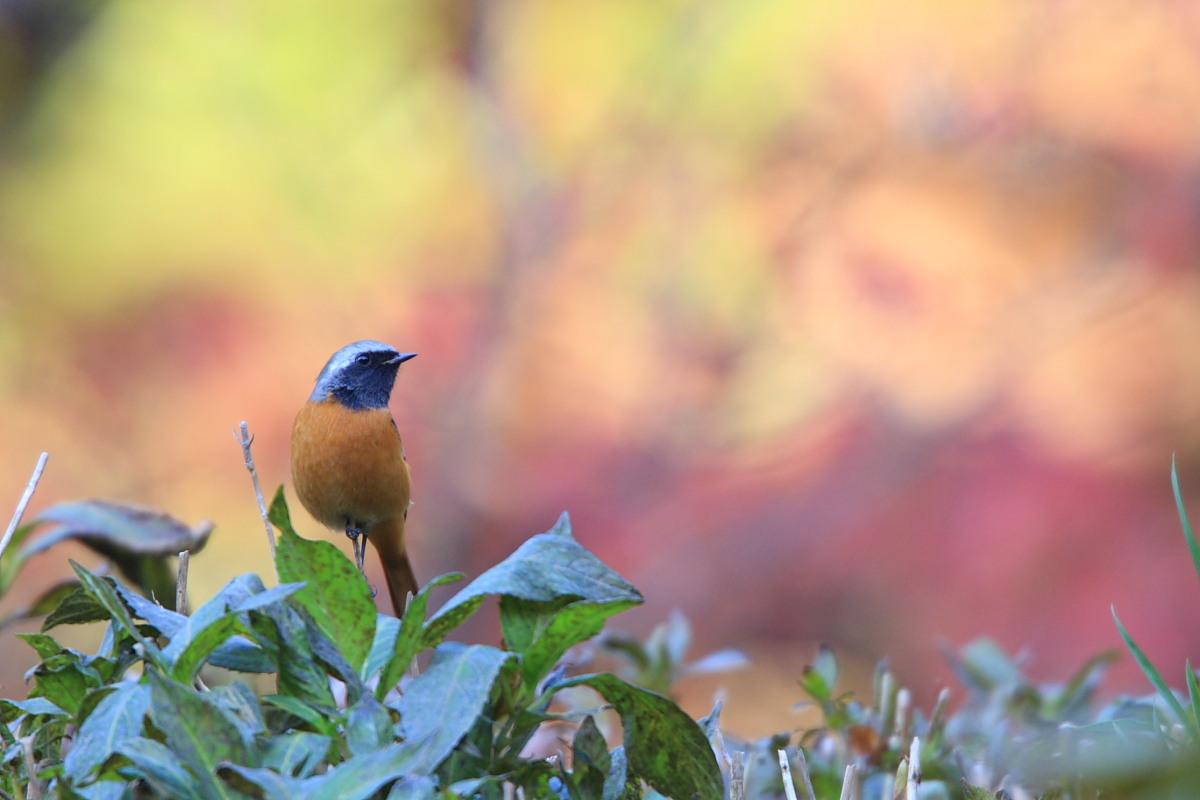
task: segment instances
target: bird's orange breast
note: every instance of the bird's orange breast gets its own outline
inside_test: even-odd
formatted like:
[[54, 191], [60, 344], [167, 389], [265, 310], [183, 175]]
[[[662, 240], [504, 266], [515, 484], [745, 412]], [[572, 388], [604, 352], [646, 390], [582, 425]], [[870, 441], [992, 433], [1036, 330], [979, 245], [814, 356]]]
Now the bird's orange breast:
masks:
[[388, 409], [351, 410], [334, 400], [306, 403], [297, 414], [291, 436], [291, 468], [295, 490], [302, 504], [321, 523], [333, 529], [340, 529], [351, 523], [368, 527], [382, 521], [403, 518], [407, 511], [411, 495], [411, 481], [399, 433]]

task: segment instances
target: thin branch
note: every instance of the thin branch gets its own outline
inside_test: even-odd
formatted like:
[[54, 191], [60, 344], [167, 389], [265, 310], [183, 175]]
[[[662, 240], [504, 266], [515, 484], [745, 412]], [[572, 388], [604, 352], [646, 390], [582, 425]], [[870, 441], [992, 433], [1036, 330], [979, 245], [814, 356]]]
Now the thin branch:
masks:
[[802, 745], [797, 744], [796, 751], [800, 769], [809, 800], [816, 800], [816, 796], [812, 782], [809, 769]]
[[787, 800], [798, 800], [786, 751], [783, 749], [778, 749], [777, 754], [782, 776], [784, 790]]
[[740, 750], [734, 752], [730, 770], [730, 796], [731, 800], [745, 800], [744, 781], [746, 768], [745, 763], [745, 752]]
[[2, 559], [33, 495], [44, 471], [49, 456], [48, 452], [43, 452], [37, 463], [23, 495], [18, 503], [11, 521], [0, 543], [0, 559]]
[[[859, 774], [857, 766], [853, 763], [846, 766], [842, 788], [840, 796], [840, 800], [856, 800], [859, 795], [858, 782], [859, 784]], [[886, 800], [891, 800], [891, 793], [879, 795]]]
[[28, 800], [40, 800], [43, 796], [43, 789], [38, 777], [37, 762], [35, 756], [33, 744], [33, 736], [26, 736], [21, 739], [22, 748], [28, 776]]
[[909, 753], [909, 766], [908, 777], [905, 796], [906, 800], [917, 800], [919, 786], [922, 781], [921, 767], [920, 742], [919, 737], [914, 737], [912, 741]]
[[274, 530], [270, 522], [267, 508], [254, 462], [251, 449], [254, 437], [250, 435], [247, 422], [243, 420], [240, 424], [240, 435], [236, 429], [234, 435], [242, 448], [246, 467], [250, 473], [257, 500], [269, 543], [273, 561], [275, 557], [276, 546]]
[[182, 614], [187, 614], [187, 590], [188, 574], [190, 559], [190, 551], [184, 550], [179, 553], [178, 558], [175, 612]]

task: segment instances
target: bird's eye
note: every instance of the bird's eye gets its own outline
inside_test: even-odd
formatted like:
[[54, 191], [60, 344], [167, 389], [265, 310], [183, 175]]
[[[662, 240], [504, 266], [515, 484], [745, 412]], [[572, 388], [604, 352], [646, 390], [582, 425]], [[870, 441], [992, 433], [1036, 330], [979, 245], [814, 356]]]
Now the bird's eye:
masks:
[[369, 355], [365, 354], [359, 354], [355, 359], [356, 363], [360, 365], [365, 366], [370, 363], [370, 359]]

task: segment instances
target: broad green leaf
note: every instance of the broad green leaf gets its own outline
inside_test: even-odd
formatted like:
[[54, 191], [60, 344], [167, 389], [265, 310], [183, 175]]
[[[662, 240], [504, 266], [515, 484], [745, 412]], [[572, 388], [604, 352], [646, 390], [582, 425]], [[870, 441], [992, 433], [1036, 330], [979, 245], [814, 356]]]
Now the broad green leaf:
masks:
[[356, 702], [349, 706], [344, 713], [344, 725], [346, 745], [353, 756], [376, 751], [395, 740], [395, 731], [390, 712], [370, 693], [363, 693]]
[[307, 586], [296, 595], [298, 602], [307, 608], [328, 638], [336, 644], [357, 673], [361, 670], [370, 652], [374, 637], [377, 613], [369, 586], [365, 578], [347, 556], [331, 542], [322, 540], [307, 540], [299, 537], [292, 528], [281, 486], [272, 505], [271, 518], [282, 531], [276, 550], [276, 566], [281, 582], [307, 582]]
[[108, 619], [108, 613], [100, 603], [81, 587], [77, 581], [69, 581], [58, 585], [62, 589], [71, 589], [53, 608], [49, 610], [41, 628], [43, 632], [63, 624], [84, 624]]
[[59, 504], [48, 509], [38, 516], [35, 522], [54, 526], [50, 532], [39, 537], [22, 549], [18, 557], [22, 561], [64, 540], [77, 540], [99, 553], [116, 565], [120, 571], [150, 596], [174, 599], [174, 572], [166, 566], [166, 559], [186, 550], [197, 552], [203, 548], [212, 529], [210, 525], [191, 527], [160, 511], [126, 503], [98, 500], [89, 500]]
[[129, 610], [123, 602], [115, 587], [116, 583], [110, 578], [101, 578], [75, 562], [70, 562], [84, 589], [104, 607], [115, 624], [119, 626], [142, 646], [146, 660], [160, 668], [165, 668], [166, 664], [157, 645], [142, 634], [135, 623]]
[[[223, 643], [209, 658], [209, 664], [237, 671], [262, 673], [275, 671], [275, 666], [260, 647], [241, 636], [235, 636]], [[136, 617], [145, 620], [166, 637], [173, 640], [179, 630], [188, 624], [188, 617], [165, 608], [117, 584], [117, 589], [121, 597]], [[256, 600], [267, 591], [257, 575], [249, 574], [233, 579], [221, 592], [230, 602], [238, 606], [239, 610], [247, 610], [243, 604], [252, 600]], [[294, 591], [295, 584], [286, 584], [275, 589]]]
[[1136, 644], [1117, 616], [1113, 605], [1112, 611], [1113, 617], [1119, 632], [1141, 669], [1180, 723], [1187, 726], [1188, 718], [1182, 706], [1174, 693], [1166, 683], [1157, 669], [1143, 652]]
[[[398, 623], [398, 630], [393, 640], [393, 644], [383, 664], [379, 682], [376, 689], [376, 695], [380, 700], [393, 688], [397, 685], [424, 644], [424, 627], [430, 592], [433, 588], [455, 582], [462, 579], [462, 573], [449, 573], [437, 577], [420, 590], [412, 599], [404, 613], [403, 620]], [[369, 676], [371, 672], [364, 668], [365, 676]], [[395, 618], [388, 618], [394, 622]]]
[[212, 689], [205, 695], [224, 712], [226, 718], [238, 726], [245, 741], [253, 741], [257, 736], [267, 735], [267, 728], [258, 696], [250, 687], [238, 680]]
[[310, 789], [308, 781], [281, 774], [273, 770], [265, 768], [227, 764], [218, 769], [217, 777], [231, 789], [259, 800], [295, 800], [299, 798], [307, 798]]
[[187, 686], [179, 684], [152, 670], [148, 675], [152, 696], [150, 717], [154, 724], [164, 735], [174, 758], [181, 762], [202, 786], [207, 796], [216, 799], [236, 796], [231, 789], [215, 777], [216, 768], [223, 763], [248, 764], [251, 749], [239, 726], [212, 700]]
[[817, 701], [827, 701], [832, 699], [839, 674], [839, 667], [836, 657], [831, 648], [821, 644], [813, 665], [805, 665], [800, 682], [801, 686]]
[[86, 500], [55, 505], [39, 514], [34, 523], [56, 525], [51, 532], [41, 536], [22, 551], [24, 556], [36, 554], [66, 539], [77, 539], [108, 558], [116, 560], [131, 555], [160, 557], [174, 556], [185, 550], [197, 553], [206, 543], [211, 529], [196, 530], [163, 512], [127, 503], [101, 500]]
[[38, 696], [44, 697], [73, 716], [78, 715], [85, 696], [90, 690], [99, 686], [102, 681], [96, 672], [80, 662], [72, 653], [64, 652], [44, 660], [30, 672], [36, 680], [35, 690]]
[[622, 800], [622, 798], [635, 798], [641, 796], [641, 787], [637, 777], [629, 774], [628, 761], [624, 745], [615, 748], [610, 753], [610, 765], [603, 791], [603, 800]]
[[285, 604], [250, 612], [250, 638], [263, 649], [270, 661], [277, 666], [279, 693], [292, 697], [324, 714], [332, 714], [336, 706], [325, 671], [318, 665], [309, 638], [305, 621], [296, 610]]
[[26, 643], [35, 650], [40, 658], [44, 660], [68, 651], [58, 642], [53, 637], [43, 633], [35, 634], [17, 634], [16, 637]]
[[6, 724], [10, 724], [21, 715], [37, 716], [41, 715], [52, 716], [69, 716], [68, 712], [44, 697], [34, 697], [23, 700], [7, 699], [0, 699], [0, 721]]
[[406, 775], [419, 774], [432, 768], [424, 759], [424, 753], [418, 748], [402, 743], [394, 743], [380, 750], [355, 756], [341, 763], [318, 778], [309, 779], [310, 793], [306, 796], [311, 800], [365, 800], [388, 783]]
[[387, 800], [430, 800], [437, 794], [438, 782], [435, 778], [427, 776], [405, 776], [397, 780], [388, 793]]
[[312, 727], [320, 734], [331, 738], [338, 733], [336, 719], [328, 711], [316, 708], [293, 696], [281, 695], [267, 695], [262, 698], [263, 703], [274, 707], [301, 720]]
[[263, 757], [263, 764], [286, 776], [301, 778], [309, 777], [326, 761], [334, 741], [333, 737], [304, 731], [294, 731], [277, 735], [269, 739], [266, 752]]
[[246, 631], [239, 614], [235, 612], [220, 617], [201, 629], [195, 631], [187, 629], [176, 639], [172, 640], [164, 654], [171, 666], [171, 675], [174, 680], [186, 683], [190, 683], [211, 654], [235, 634]]
[[399, 731], [405, 741], [421, 751], [420, 763], [429, 771], [441, 763], [476, 722], [489, 698], [493, 685], [503, 666], [513, 655], [488, 646], [474, 645], [445, 644], [438, 648], [428, 669], [409, 683], [397, 706], [401, 716]]
[[182, 800], [206, 800], [230, 796], [225, 794], [208, 795], [195, 776], [183, 766], [176, 754], [163, 744], [153, 740], [139, 737], [125, 740], [114, 746], [117, 752], [130, 760], [139, 773], [164, 796]]
[[505, 595], [500, 602], [501, 622], [506, 648], [522, 655], [521, 667], [522, 677], [526, 685], [532, 689], [546, 676], [568, 649], [597, 635], [608, 618], [635, 605], [637, 601], [629, 600], [602, 603], [562, 600], [546, 603], [525, 600]]
[[631, 772], [668, 797], [683, 798], [697, 797], [701, 800], [720, 800], [724, 793], [723, 779], [706, 736], [697, 723], [670, 700], [660, 695], [632, 685], [611, 674], [593, 674], [572, 678], [550, 687], [549, 692], [572, 686], [587, 685], [597, 691], [616, 709], [622, 720], [625, 752]]
[[599, 798], [604, 796], [604, 788], [610, 772], [611, 760], [606, 741], [596, 725], [593, 717], [589, 715], [581, 723], [574, 736], [572, 747], [573, 752], [571, 782], [575, 788], [573, 795], [581, 797]]
[[572, 537], [568, 516], [564, 514], [550, 531], [530, 538], [505, 560], [481, 575], [447, 602], [434, 616], [426, 627], [425, 644], [431, 646], [441, 641], [448, 632], [459, 625], [474, 612], [488, 595], [508, 596], [536, 602], [548, 603], [566, 598], [589, 601], [597, 604], [620, 603], [640, 604], [644, 599], [636, 589]]
[[[391, 615], [379, 613], [377, 617], [375, 634], [371, 650], [364, 664], [360, 675], [363, 680], [367, 680], [372, 676], [381, 672], [393, 656], [401, 627], [401, 620]], [[381, 698], [387, 689], [381, 690], [377, 688], [377, 695]]]
[[129, 682], [120, 684], [105, 696], [80, 727], [64, 763], [65, 774], [78, 783], [89, 778], [92, 772], [114, 754], [119, 744], [142, 735], [145, 716], [149, 710], [151, 698], [150, 689], [146, 684]]

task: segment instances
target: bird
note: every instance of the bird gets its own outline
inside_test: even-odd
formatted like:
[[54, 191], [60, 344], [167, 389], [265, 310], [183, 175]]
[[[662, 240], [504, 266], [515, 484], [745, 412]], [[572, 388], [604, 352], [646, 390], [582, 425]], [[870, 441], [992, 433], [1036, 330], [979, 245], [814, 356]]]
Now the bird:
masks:
[[291, 432], [291, 473], [295, 492], [304, 508], [324, 527], [343, 532], [351, 539], [358, 568], [362, 572], [367, 540], [373, 545], [379, 555], [395, 614], [402, 617], [410, 593], [415, 595], [419, 588], [406, 549], [405, 528], [412, 490], [411, 476], [401, 436], [388, 405], [400, 364], [417, 356], [372, 339], [350, 343], [333, 354], [317, 377], [314, 390], [297, 414]]

